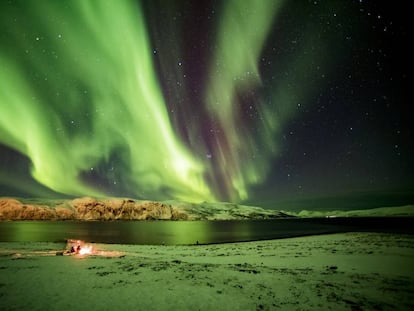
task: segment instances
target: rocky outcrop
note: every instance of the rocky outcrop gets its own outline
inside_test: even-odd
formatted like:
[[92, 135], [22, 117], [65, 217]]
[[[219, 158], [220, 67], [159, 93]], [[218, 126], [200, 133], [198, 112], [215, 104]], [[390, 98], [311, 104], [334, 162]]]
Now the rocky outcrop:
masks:
[[99, 200], [92, 198], [79, 198], [70, 202], [77, 214], [77, 219], [90, 220], [169, 220], [174, 219], [171, 206], [163, 203], [152, 201], [136, 201], [129, 199], [117, 199]]
[[11, 198], [0, 198], [0, 220], [97, 220], [101, 221], [120, 220], [220, 220], [243, 219], [268, 219], [284, 217], [287, 216], [277, 211], [266, 210], [259, 208], [227, 203], [203, 203], [199, 204], [171, 201], [165, 202], [134, 200], [125, 198], [117, 198], [99, 199], [87, 197], [63, 201], [44, 200], [44, 205], [40, 199], [24, 201]]
[[153, 201], [137, 201], [129, 199], [112, 198], [110, 199], [98, 199], [86, 197], [84, 198], [78, 198], [67, 202], [63, 205], [52, 206], [33, 204], [25, 204], [16, 199], [10, 198], [0, 198], [0, 220], [184, 220], [188, 218], [186, 214], [174, 209], [171, 205]]
[[75, 219], [74, 212], [65, 208], [59, 207], [53, 208], [43, 205], [35, 205], [25, 204], [15, 199], [0, 199], [0, 220], [46, 220], [69, 219]]

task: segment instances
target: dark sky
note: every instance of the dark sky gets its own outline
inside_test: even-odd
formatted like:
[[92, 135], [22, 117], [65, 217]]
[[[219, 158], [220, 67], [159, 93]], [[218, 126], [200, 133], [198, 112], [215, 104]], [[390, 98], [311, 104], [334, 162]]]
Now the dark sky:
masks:
[[227, 1], [11, 1], [0, 3], [0, 195], [31, 197], [96, 196], [124, 196], [157, 200], [174, 199], [192, 201], [232, 201], [279, 209], [347, 209], [414, 204], [413, 162], [414, 154], [413, 142], [414, 132], [408, 100], [411, 59], [409, 55], [408, 4], [379, 4], [375, 1], [280, 1], [263, 0]]

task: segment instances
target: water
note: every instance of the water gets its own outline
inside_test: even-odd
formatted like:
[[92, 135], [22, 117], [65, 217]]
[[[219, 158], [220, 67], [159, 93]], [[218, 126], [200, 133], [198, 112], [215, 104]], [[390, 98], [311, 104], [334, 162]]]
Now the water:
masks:
[[354, 231], [365, 231], [388, 232], [414, 234], [414, 218], [336, 218], [332, 219], [323, 218], [319, 219], [287, 219], [244, 221], [125, 221], [99, 222], [57, 221], [24, 221], [0, 222], [0, 242], [60, 242], [69, 239], [79, 239], [91, 242], [103, 243], [169, 245], [192, 244], [204, 244], [269, 239], [328, 233]]

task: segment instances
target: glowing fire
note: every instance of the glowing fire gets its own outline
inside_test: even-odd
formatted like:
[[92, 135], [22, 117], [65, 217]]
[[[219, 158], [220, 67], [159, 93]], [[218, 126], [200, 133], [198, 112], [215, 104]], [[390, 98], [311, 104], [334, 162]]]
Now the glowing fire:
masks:
[[68, 240], [67, 241], [67, 245], [66, 249], [68, 254], [72, 254], [87, 255], [94, 254], [95, 250], [92, 244], [85, 244], [85, 242], [81, 240], [76, 240], [70, 239]]
[[91, 254], [93, 250], [92, 247], [92, 246], [83, 245], [83, 248], [82, 246], [79, 252], [80, 255], [84, 255]]

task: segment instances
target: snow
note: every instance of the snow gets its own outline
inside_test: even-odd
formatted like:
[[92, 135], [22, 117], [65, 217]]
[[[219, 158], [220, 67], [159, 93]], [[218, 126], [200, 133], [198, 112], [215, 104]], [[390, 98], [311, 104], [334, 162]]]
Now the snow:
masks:
[[0, 243], [0, 310], [7, 310], [125, 310], [296, 310], [410, 310], [414, 308], [412, 293], [414, 289], [414, 237], [409, 235], [365, 233], [346, 233], [253, 242], [184, 246], [120, 245], [94, 244], [92, 255], [55, 256], [57, 252], [65, 250], [66, 245], [55, 243]]

